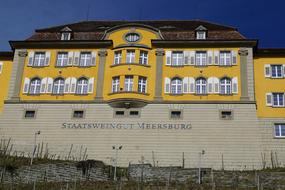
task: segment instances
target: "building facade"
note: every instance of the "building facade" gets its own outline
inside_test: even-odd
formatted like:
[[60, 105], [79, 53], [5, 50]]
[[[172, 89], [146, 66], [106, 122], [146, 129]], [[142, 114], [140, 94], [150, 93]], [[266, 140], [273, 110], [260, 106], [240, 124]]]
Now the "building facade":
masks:
[[247, 39], [233, 27], [197, 20], [199, 21], [88, 21], [36, 30], [31, 37], [23, 41], [9, 41], [14, 53], [7, 62], [0, 54], [0, 62], [8, 67], [0, 73], [2, 111], [0, 118], [0, 135], [3, 140], [11, 139], [14, 151], [32, 152], [35, 145], [56, 158], [97, 159], [112, 165], [117, 148], [119, 165], [126, 166], [130, 163], [150, 163], [156, 166], [210, 167], [217, 169], [256, 169], [266, 167], [276, 167], [285, 165], [285, 110], [284, 102], [285, 84], [285, 49], [258, 49], [257, 40]]

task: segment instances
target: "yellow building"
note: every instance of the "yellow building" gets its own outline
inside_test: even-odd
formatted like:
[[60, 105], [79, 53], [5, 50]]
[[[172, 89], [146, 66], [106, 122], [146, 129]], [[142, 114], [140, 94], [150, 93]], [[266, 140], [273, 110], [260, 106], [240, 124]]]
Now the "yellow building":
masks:
[[[0, 118], [0, 138], [5, 139], [12, 139], [15, 151], [32, 152], [35, 143], [32, 139], [48, 144], [49, 154], [55, 154], [63, 158], [69, 153], [71, 145], [73, 158], [82, 159], [82, 148], [88, 149], [88, 158], [97, 159], [112, 164], [114, 152], [111, 147], [121, 146], [119, 164], [125, 166], [130, 163], [136, 163], [143, 158], [144, 162], [156, 165], [181, 165], [183, 154], [186, 167], [197, 167], [202, 155], [202, 167], [221, 168], [221, 157], [225, 158], [223, 167], [227, 169], [252, 169], [270, 167], [272, 152], [279, 159], [278, 166], [285, 165], [285, 108], [284, 103], [285, 83], [285, 49], [258, 49], [257, 40], [247, 39], [235, 28], [195, 19], [194, 21], [88, 21], [36, 30], [32, 36], [23, 41], [10, 41], [14, 56], [2, 79], [0, 73], [1, 91], [1, 98], [4, 108]], [[2, 91], [2, 84], [6, 90]]]

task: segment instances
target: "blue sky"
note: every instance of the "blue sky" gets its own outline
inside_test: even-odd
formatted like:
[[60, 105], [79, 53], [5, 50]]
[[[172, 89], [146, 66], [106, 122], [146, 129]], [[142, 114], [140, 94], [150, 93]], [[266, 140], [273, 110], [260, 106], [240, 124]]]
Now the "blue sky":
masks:
[[273, 0], [269, 1], [261, 0], [188, 0], [0, 0], [0, 51], [6, 50], [10, 50], [8, 40], [24, 40], [33, 33], [35, 29], [86, 20], [89, 8], [89, 20], [167, 20], [165, 19], [180, 20], [203, 19], [236, 27], [244, 35], [248, 38], [255, 39], [259, 39], [259, 47], [285, 47], [285, 18], [284, 14], [285, 0]]

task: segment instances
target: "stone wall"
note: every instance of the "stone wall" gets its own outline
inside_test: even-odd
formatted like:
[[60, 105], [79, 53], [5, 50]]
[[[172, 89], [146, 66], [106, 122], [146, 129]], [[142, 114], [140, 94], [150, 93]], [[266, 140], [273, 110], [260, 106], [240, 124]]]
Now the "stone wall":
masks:
[[8, 169], [0, 168], [0, 180], [4, 183], [25, 183], [42, 182], [46, 181], [47, 182], [59, 182], [80, 181], [84, 181], [88, 180], [93, 181], [106, 181], [109, 179], [108, 175], [102, 167], [93, 167], [88, 170], [89, 171], [85, 171], [81, 168], [77, 168], [75, 164], [61, 163], [63, 164], [42, 164], [30, 166], [24, 166], [17, 169], [13, 172]]

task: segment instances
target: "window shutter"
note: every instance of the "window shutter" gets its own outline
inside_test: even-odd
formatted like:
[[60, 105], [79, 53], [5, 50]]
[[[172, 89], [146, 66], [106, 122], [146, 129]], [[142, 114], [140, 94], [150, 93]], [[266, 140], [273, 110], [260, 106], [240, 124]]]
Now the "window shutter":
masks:
[[237, 55], [236, 51], [232, 50], [234, 51], [231, 51], [232, 57], [232, 65], [237, 65]]
[[272, 106], [272, 93], [266, 93], [266, 106]]
[[183, 93], [189, 93], [189, 88], [188, 90], [189, 82], [189, 78], [188, 77], [184, 77], [183, 80]]
[[94, 78], [90, 78], [88, 81], [88, 93], [93, 93], [94, 85]]
[[266, 78], [270, 78], [271, 76], [271, 66], [268, 64], [266, 64], [264, 68], [265, 76]]
[[184, 65], [190, 65], [190, 52], [188, 51], [184, 51]]
[[40, 93], [46, 93], [46, 92], [47, 88], [46, 90], [47, 84], [47, 78], [43, 78], [41, 81], [41, 86]]
[[72, 52], [68, 52], [68, 61], [67, 65], [70, 66], [72, 66], [73, 62], [73, 54], [75, 53]]
[[66, 94], [70, 92], [70, 88], [71, 78], [69, 77], [66, 79], [65, 80], [64, 93]]
[[170, 85], [171, 81], [169, 77], [168, 79], [166, 76], [165, 81], [165, 93], [170, 93]]
[[29, 52], [28, 59], [28, 66], [33, 66], [34, 56], [34, 51], [30, 51], [32, 52]]
[[208, 62], [208, 65], [212, 65], [213, 63], [213, 51], [207, 51], [208, 60], [207, 58]]
[[74, 55], [74, 60], [73, 64], [74, 66], [78, 66], [79, 64], [80, 52], [75, 52]]
[[214, 65], [219, 65], [219, 51], [214, 51]]
[[214, 86], [213, 84], [214, 93], [219, 94], [219, 79], [215, 77], [213, 77], [213, 82]]
[[26, 94], [29, 92], [30, 80], [29, 78], [25, 78], [24, 80], [23, 93]]
[[96, 64], [96, 51], [93, 51], [91, 54], [91, 66], [95, 66]]
[[75, 93], [76, 89], [76, 85], [77, 81], [76, 78], [72, 77], [71, 79], [70, 86], [70, 93]]
[[233, 78], [232, 79], [232, 93], [234, 94], [238, 94], [238, 79], [239, 78], [235, 77]]
[[195, 79], [193, 77], [189, 77], [189, 93], [195, 93]]
[[45, 53], [45, 66], [48, 66], [50, 62], [50, 58], [51, 54], [49, 51]]
[[46, 89], [46, 93], [52, 93], [53, 81], [53, 79], [49, 77], [47, 79], [47, 84], [46, 82], [47, 86]]
[[165, 56], [166, 54], [166, 65], [171, 65], [171, 53], [172, 55], [171, 51], [166, 51]]
[[208, 86], [208, 92], [209, 94], [214, 93], [214, 88], [213, 90], [214, 85], [213, 87], [214, 83], [213, 85], [214, 82], [213, 77], [209, 77], [211, 78], [208, 78], [207, 82]]
[[2, 73], [3, 67], [3, 62], [0, 62], [0, 75]]
[[191, 65], [195, 65], [195, 51], [190, 51], [190, 63]]

